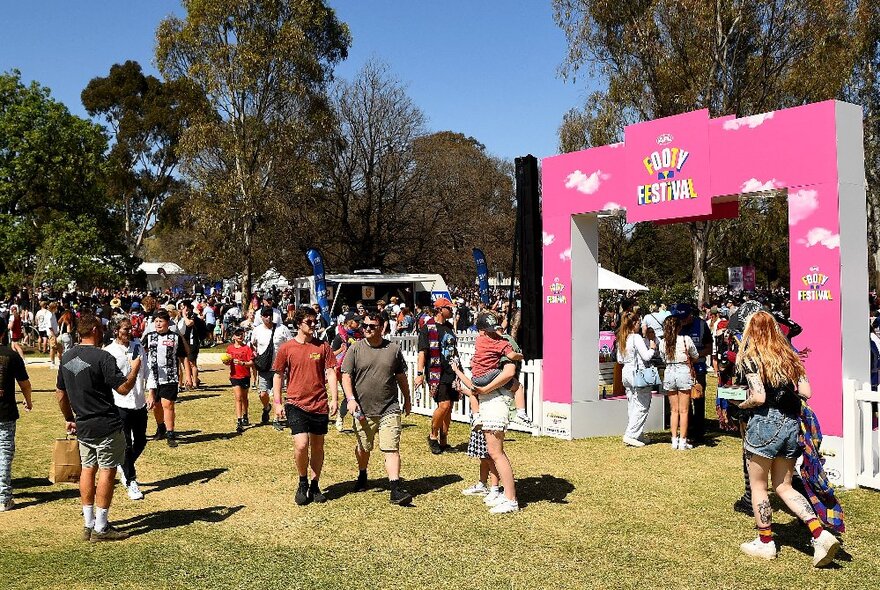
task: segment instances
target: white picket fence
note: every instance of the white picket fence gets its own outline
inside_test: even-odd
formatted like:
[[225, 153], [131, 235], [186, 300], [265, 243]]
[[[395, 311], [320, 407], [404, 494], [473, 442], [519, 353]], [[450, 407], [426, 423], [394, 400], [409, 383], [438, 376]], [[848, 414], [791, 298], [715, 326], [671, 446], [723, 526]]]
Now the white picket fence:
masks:
[[870, 387], [848, 379], [844, 384], [843, 401], [843, 434], [844, 456], [843, 482], [845, 487], [852, 488], [862, 486], [880, 490], [880, 440], [878, 440], [878, 432], [874, 427], [874, 416], [880, 402], [880, 392], [871, 391]]
[[[520, 378], [525, 388], [526, 400], [526, 410], [533, 422], [533, 427], [528, 427], [517, 422], [511, 422], [509, 429], [536, 434], [541, 432], [542, 411], [541, 380], [542, 363], [540, 359], [523, 362]], [[412, 394], [412, 413], [428, 416], [433, 414], [436, 404], [431, 398], [426, 384], [416, 390], [413, 385], [416, 376], [418, 352], [413, 348], [402, 353], [407, 364], [408, 377]], [[469, 398], [462, 396], [461, 400], [453, 406], [452, 419], [458, 422], [469, 423], [471, 414], [468, 402]], [[459, 354], [464, 372], [469, 375], [471, 360], [473, 353], [473, 345], [468, 346], [459, 344]]]

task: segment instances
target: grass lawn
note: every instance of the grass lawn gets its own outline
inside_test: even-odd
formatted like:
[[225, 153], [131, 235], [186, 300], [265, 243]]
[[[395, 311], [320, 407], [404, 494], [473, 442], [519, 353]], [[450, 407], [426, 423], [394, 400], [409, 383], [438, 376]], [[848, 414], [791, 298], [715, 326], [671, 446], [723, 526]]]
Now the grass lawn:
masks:
[[507, 445], [516, 473], [522, 512], [510, 515], [489, 515], [480, 500], [459, 493], [477, 477], [477, 463], [464, 456], [467, 428], [455, 424], [449, 440], [458, 450], [435, 457], [426, 446], [427, 419], [413, 416], [405, 420], [402, 445], [403, 475], [416, 500], [410, 509], [390, 505], [380, 457], [374, 456], [370, 475], [375, 491], [350, 493], [355, 470], [352, 433], [329, 433], [323, 484], [331, 501], [300, 508], [293, 504], [292, 447], [290, 436], [268, 427], [253, 427], [240, 436], [234, 435], [233, 403], [224, 368], [217, 366], [202, 373], [208, 388], [184, 395], [178, 409], [180, 448], [172, 449], [150, 442], [138, 465], [145, 501], [132, 502], [118, 486], [110, 520], [133, 535], [128, 541], [92, 545], [79, 540], [82, 524], [77, 488], [47, 481], [53, 437], [62, 434], [63, 423], [54, 399], [54, 370], [30, 367], [36, 409], [20, 419], [13, 473], [17, 509], [0, 515], [0, 578], [4, 589], [183, 588], [484, 588], [488, 590], [532, 588], [877, 588], [880, 583], [880, 494], [866, 490], [840, 491], [848, 526], [843, 551], [832, 569], [813, 570], [807, 529], [776, 504], [774, 533], [783, 550], [777, 560], [765, 563], [740, 554], [738, 544], [755, 536], [752, 520], [730, 509], [741, 490], [739, 439], [720, 434], [707, 446], [686, 453], [669, 450], [667, 434], [655, 433], [658, 444], [641, 449], [625, 448], [616, 437], [569, 442], [510, 433]]

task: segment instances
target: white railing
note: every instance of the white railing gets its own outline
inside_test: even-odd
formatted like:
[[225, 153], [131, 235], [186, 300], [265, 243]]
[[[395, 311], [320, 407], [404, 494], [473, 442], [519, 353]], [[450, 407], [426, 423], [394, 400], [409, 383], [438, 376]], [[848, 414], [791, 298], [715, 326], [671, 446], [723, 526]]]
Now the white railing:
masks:
[[862, 486], [880, 490], [880, 441], [878, 441], [878, 431], [875, 427], [875, 417], [880, 399], [880, 392], [872, 391], [869, 386], [861, 385], [855, 380], [847, 380], [844, 385], [843, 402], [843, 433], [844, 455], [843, 483], [845, 487], [852, 488]]
[[[542, 411], [541, 378], [542, 363], [540, 359], [523, 362], [520, 379], [525, 389], [526, 399], [526, 410], [533, 422], [534, 427], [530, 428], [517, 422], [511, 422], [509, 429], [537, 434], [541, 432]], [[417, 349], [404, 350], [403, 355], [407, 364], [408, 378], [412, 394], [412, 413], [428, 416], [432, 415], [436, 405], [429, 395], [427, 384], [416, 390], [413, 385], [417, 370]], [[452, 419], [458, 422], [470, 423], [469, 397], [463, 396], [461, 400], [453, 406]], [[473, 353], [473, 346], [463, 347], [459, 345], [459, 352], [464, 372], [469, 375], [471, 360]]]
[[[473, 348], [475, 344], [477, 333], [469, 331], [458, 331], [456, 334], [458, 348], [460, 352], [467, 351], [473, 352]], [[403, 352], [412, 351], [417, 351], [418, 343], [418, 335], [414, 334], [407, 334], [405, 335], [399, 335], [391, 336], [390, 340], [399, 344]]]

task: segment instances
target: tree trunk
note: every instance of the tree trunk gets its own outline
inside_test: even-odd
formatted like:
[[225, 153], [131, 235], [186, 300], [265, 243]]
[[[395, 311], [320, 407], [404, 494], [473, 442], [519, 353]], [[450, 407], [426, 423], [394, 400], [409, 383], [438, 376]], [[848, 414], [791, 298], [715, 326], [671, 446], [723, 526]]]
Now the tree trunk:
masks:
[[702, 306], [708, 298], [708, 288], [706, 274], [706, 265], [708, 254], [708, 244], [710, 221], [700, 221], [698, 222], [692, 222], [688, 224], [690, 231], [692, 247], [694, 251], [693, 268], [693, 282], [695, 295], [698, 307]]
[[241, 287], [242, 291], [242, 300], [241, 304], [242, 310], [242, 318], [246, 317], [251, 298], [253, 263], [252, 246], [253, 248], [253, 236], [255, 228], [253, 221], [245, 222], [244, 233], [244, 251], [245, 261]]
[[880, 248], [879, 250], [874, 251], [872, 255], [874, 260], [875, 268], [874, 289], [880, 292]]

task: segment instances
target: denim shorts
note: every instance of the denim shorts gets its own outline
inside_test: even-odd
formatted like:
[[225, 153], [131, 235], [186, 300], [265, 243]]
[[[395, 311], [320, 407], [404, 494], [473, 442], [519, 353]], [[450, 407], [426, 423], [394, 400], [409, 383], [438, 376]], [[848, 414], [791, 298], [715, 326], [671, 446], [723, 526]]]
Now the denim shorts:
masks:
[[689, 392], [694, 384], [689, 365], [685, 363], [668, 363], [664, 373], [663, 384], [663, 388], [666, 393], [681, 391]]
[[800, 430], [800, 422], [798, 418], [781, 413], [778, 409], [764, 406], [755, 409], [753, 415], [749, 418], [745, 434], [744, 447], [746, 451], [769, 459], [778, 458], [795, 459], [800, 455], [801, 450], [798, 444], [798, 437]]

